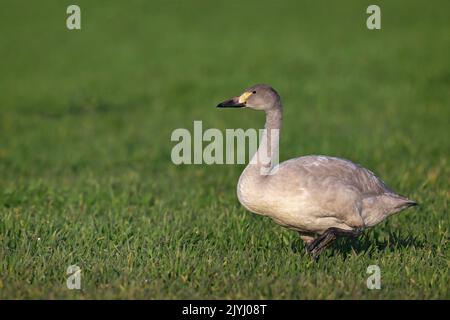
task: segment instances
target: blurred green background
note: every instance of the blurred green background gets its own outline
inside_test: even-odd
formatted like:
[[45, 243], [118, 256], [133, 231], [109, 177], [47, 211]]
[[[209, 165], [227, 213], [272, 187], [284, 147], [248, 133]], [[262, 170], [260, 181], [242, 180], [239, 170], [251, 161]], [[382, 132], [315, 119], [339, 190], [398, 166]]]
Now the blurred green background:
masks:
[[[77, 1], [1, 1], [0, 22], [0, 298], [268, 298], [272, 299], [361, 298], [449, 298], [449, 194], [450, 44], [449, 1], [125, 1]], [[269, 83], [277, 89], [284, 100], [284, 129], [281, 141], [281, 160], [307, 154], [325, 154], [348, 158], [373, 170], [397, 191], [420, 202], [421, 207], [401, 213], [369, 231], [358, 241], [343, 240], [335, 244], [317, 263], [312, 262], [295, 232], [285, 230], [268, 220], [249, 213], [237, 202], [235, 189], [242, 165], [196, 165], [176, 166], [171, 163], [171, 132], [178, 127], [193, 130], [193, 120], [203, 120], [203, 128], [262, 128], [263, 114], [240, 110], [216, 110], [215, 104], [255, 83]], [[66, 289], [66, 268], [74, 263], [82, 268], [82, 291]], [[381, 6], [382, 30], [366, 29], [366, 7], [372, 3]], [[366, 289], [366, 268], [373, 263], [381, 266], [382, 290]], [[66, 7], [71, 4], [80, 5], [82, 30], [66, 29]]]

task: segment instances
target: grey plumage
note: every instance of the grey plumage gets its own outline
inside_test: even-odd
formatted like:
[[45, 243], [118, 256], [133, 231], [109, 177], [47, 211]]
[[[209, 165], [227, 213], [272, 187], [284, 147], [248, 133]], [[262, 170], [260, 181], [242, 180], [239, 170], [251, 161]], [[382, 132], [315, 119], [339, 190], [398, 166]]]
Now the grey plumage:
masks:
[[282, 106], [280, 97], [274, 89], [267, 85], [255, 85], [245, 90], [243, 94], [221, 103], [217, 107], [240, 107], [264, 111], [266, 115], [265, 133], [262, 138], [258, 150], [239, 178], [237, 193], [239, 200], [249, 211], [269, 217], [282, 226], [298, 231], [303, 239], [308, 245], [308, 249], [315, 257], [338, 236], [347, 235], [359, 235], [365, 228], [374, 226], [393, 214], [418, 203], [394, 192], [385, 183], [369, 170], [348, 160], [335, 157], [315, 155], [304, 156], [283, 162], [278, 165], [272, 161], [265, 163], [261, 160], [265, 156], [273, 160], [278, 151], [278, 139], [272, 140], [274, 134], [279, 138], [282, 122]]

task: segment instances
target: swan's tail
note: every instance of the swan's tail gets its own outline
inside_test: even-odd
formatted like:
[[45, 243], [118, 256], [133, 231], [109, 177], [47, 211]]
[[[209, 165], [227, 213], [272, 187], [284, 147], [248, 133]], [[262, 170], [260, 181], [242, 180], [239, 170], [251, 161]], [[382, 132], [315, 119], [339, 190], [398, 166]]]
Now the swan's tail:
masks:
[[410, 207], [420, 205], [415, 201], [410, 199], [404, 196], [396, 194], [389, 194], [388, 197], [392, 199], [393, 205], [397, 212], [405, 209]]
[[382, 221], [387, 217], [413, 206], [417, 206], [419, 204], [417, 202], [406, 197], [392, 193], [386, 193], [381, 195], [367, 198], [363, 199], [362, 216], [366, 226], [372, 226]]

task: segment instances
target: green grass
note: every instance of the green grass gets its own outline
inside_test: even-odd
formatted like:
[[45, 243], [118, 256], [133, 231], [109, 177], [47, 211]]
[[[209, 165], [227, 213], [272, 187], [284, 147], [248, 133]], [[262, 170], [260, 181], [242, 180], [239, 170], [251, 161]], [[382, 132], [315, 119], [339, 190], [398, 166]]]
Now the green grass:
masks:
[[[382, 10], [382, 31], [368, 31], [365, 25], [367, 1], [330, 2], [216, 1], [110, 1], [106, 2], [79, 0], [82, 12], [82, 31], [68, 31], [65, 27], [66, 7], [74, 1], [42, 1], [25, 4], [6, 0], [0, 12], [0, 56], [2, 63], [0, 78], [0, 298], [157, 298], [264, 298], [275, 299], [360, 298], [365, 299], [450, 298], [449, 201], [450, 38], [449, 1], [377, 1]], [[305, 154], [324, 154], [346, 157], [373, 170], [395, 190], [418, 201], [422, 206], [401, 213], [365, 233], [359, 241], [339, 241], [315, 263], [308, 257], [297, 234], [245, 210], [237, 201], [235, 187], [243, 165], [172, 165], [170, 132], [177, 128], [193, 129], [193, 120], [203, 120], [203, 128], [260, 128], [263, 124], [263, 114], [239, 110], [215, 110], [216, 103], [252, 84], [263, 82], [270, 83], [281, 93], [285, 107], [285, 123], [281, 144], [281, 160]], [[82, 268], [82, 291], [66, 289], [66, 268], [74, 263]], [[366, 289], [366, 268], [374, 263], [381, 267], [382, 290]]]

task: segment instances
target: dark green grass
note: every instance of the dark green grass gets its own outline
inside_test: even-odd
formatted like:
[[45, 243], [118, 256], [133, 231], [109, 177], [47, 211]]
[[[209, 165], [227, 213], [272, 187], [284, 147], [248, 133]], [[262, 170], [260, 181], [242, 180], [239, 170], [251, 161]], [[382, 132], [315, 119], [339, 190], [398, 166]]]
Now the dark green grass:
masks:
[[[70, 1], [41, 1], [25, 5], [6, 0], [0, 12], [0, 216], [0, 298], [274, 298], [278, 299], [317, 298], [449, 298], [449, 152], [450, 86], [448, 1], [382, 1], [382, 31], [368, 31], [365, 26], [365, 9], [371, 2], [294, 1], [279, 3], [259, 1], [191, 1], [187, 2], [145, 1], [76, 1], [82, 8], [82, 31], [68, 31], [65, 27], [65, 10]], [[248, 213], [237, 201], [234, 189], [243, 166], [174, 166], [170, 160], [172, 130], [182, 127], [192, 130], [193, 120], [202, 120], [204, 128], [261, 128], [264, 115], [244, 110], [215, 110], [216, 103], [259, 81], [270, 83], [281, 93], [285, 106], [285, 119], [280, 158], [285, 159], [305, 154], [324, 154], [346, 157], [373, 170], [398, 192], [418, 201], [421, 205], [395, 216], [366, 233], [359, 241], [340, 240], [316, 262], [311, 261], [296, 233], [279, 227], [267, 219]], [[74, 263], [82, 268], [82, 291], [71, 291], [66, 288], [66, 268]], [[370, 291], [366, 286], [366, 267], [379, 264], [382, 274], [382, 289]]]

